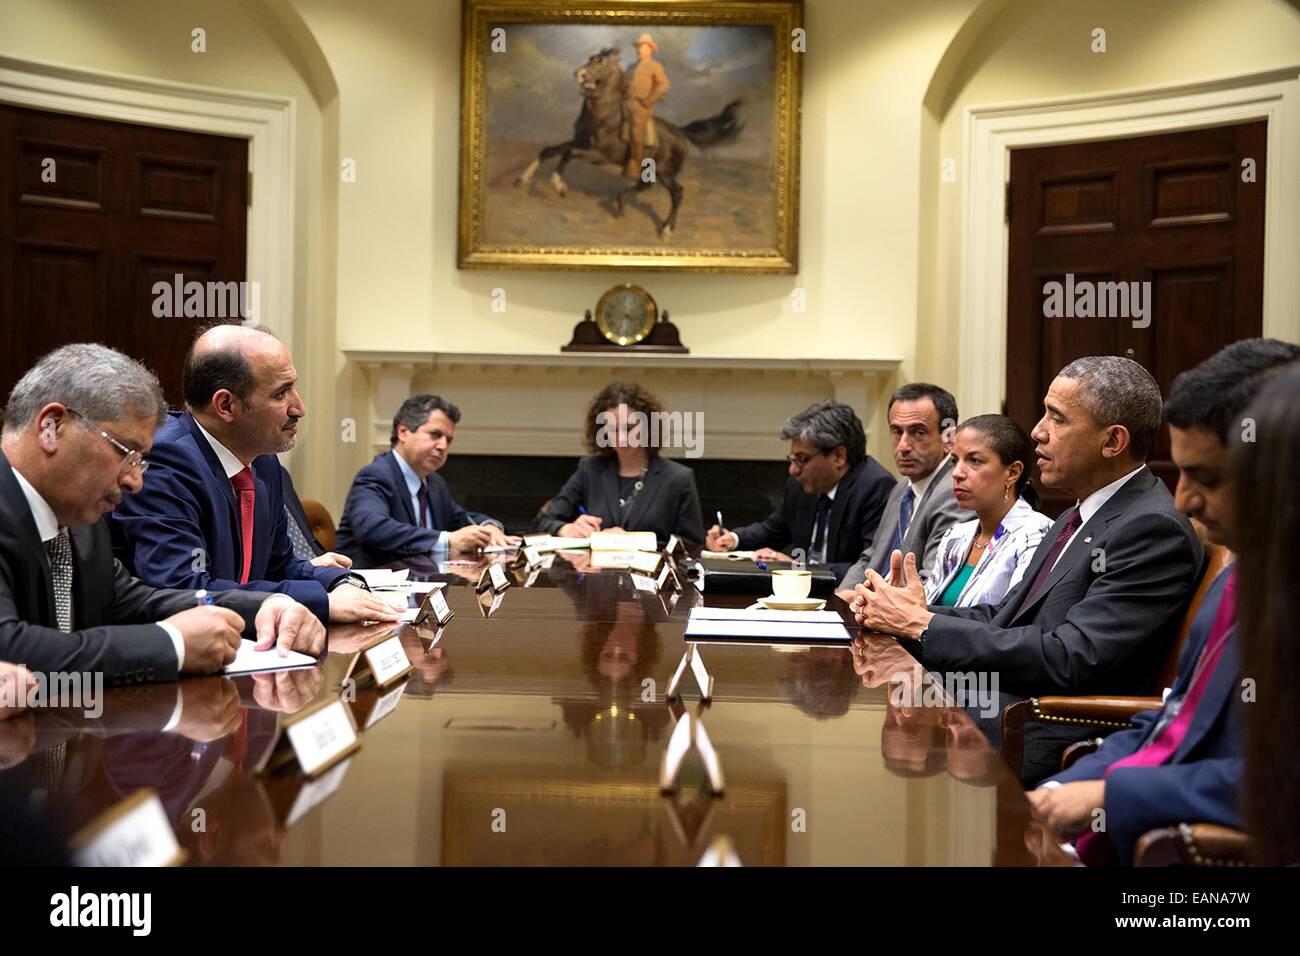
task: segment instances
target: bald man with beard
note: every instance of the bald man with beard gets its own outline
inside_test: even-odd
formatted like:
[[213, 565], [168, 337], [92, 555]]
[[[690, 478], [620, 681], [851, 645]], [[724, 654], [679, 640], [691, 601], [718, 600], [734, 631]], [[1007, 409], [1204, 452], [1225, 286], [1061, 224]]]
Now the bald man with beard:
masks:
[[113, 515], [114, 539], [121, 558], [142, 580], [159, 587], [239, 589], [286, 593], [312, 610], [322, 622], [397, 621], [397, 610], [368, 592], [361, 577], [350, 572], [350, 559], [330, 552], [309, 562], [295, 557], [287, 530], [282, 473], [276, 454], [292, 449], [306, 408], [297, 388], [297, 374], [286, 346], [264, 329], [224, 324], [207, 330], [196, 339], [186, 358], [181, 382], [187, 409], [170, 413], [155, 435], [148, 482]]

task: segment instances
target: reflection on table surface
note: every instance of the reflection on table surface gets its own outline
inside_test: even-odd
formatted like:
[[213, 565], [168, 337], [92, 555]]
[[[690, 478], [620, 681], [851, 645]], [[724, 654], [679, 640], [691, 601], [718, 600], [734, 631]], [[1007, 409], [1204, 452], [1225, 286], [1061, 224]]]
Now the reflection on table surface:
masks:
[[[715, 699], [706, 707], [688, 676], [680, 708], [670, 708], [663, 695], [686, 646], [682, 637], [690, 607], [700, 603], [744, 606], [750, 599], [642, 589], [627, 571], [591, 569], [583, 552], [559, 555], [537, 574], [511, 569], [512, 588], [484, 600], [474, 589], [485, 563], [442, 565], [423, 560], [409, 564], [412, 579], [444, 581], [454, 617], [443, 627], [405, 625], [397, 631], [414, 669], [400, 684], [385, 689], [344, 681], [357, 650], [392, 627], [331, 627], [329, 655], [316, 668], [229, 679], [218, 677], [107, 691], [98, 717], [71, 710], [40, 710], [0, 724], [0, 772], [69, 834], [143, 786], [157, 791], [191, 864], [392, 865], [694, 865], [715, 836], [728, 835], [745, 865], [1028, 865], [1067, 862], [1030, 821], [1028, 804], [1011, 775], [961, 709], [925, 705], [892, 690], [922, 676], [914, 660], [893, 639], [872, 636], [858, 649], [705, 643], [696, 646], [715, 679]], [[295, 771], [261, 777], [252, 771], [288, 714], [342, 694], [362, 731], [362, 749], [314, 781]], [[676, 796], [661, 795], [657, 781], [664, 747], [683, 708], [700, 715], [726, 772], [726, 793], [712, 797], [698, 757], [688, 757]]]

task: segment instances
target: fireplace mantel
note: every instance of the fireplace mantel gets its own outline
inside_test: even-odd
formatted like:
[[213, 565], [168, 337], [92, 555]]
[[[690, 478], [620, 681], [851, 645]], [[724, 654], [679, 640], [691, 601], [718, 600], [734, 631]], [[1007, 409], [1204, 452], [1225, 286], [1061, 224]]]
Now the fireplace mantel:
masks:
[[[388, 447], [392, 416], [405, 397], [420, 391], [435, 391], [459, 405], [464, 415], [455, 440], [456, 452], [499, 455], [582, 454], [583, 419], [591, 397], [613, 377], [634, 378], [658, 395], [667, 409], [704, 413], [705, 458], [772, 460], [787, 450], [775, 435], [784, 419], [817, 399], [834, 398], [855, 408], [869, 431], [881, 390], [891, 386], [901, 362], [900, 358], [802, 358], [537, 352], [503, 353], [343, 349], [346, 359], [365, 374], [369, 397], [367, 441], [377, 450]], [[666, 457], [681, 457], [681, 449], [665, 449]]]

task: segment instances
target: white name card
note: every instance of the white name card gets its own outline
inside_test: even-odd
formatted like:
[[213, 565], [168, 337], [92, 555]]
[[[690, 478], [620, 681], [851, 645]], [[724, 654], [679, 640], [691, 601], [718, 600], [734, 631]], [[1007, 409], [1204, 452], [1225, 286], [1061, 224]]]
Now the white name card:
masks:
[[590, 546], [592, 550], [633, 551], [637, 550], [656, 551], [658, 547], [656, 535], [651, 531], [621, 532], [597, 531], [590, 536]]
[[179, 865], [185, 859], [186, 853], [179, 845], [159, 797], [152, 789], [141, 789], [103, 813], [73, 836], [70, 846], [73, 865], [85, 867], [151, 867]]
[[489, 574], [491, 585], [494, 590], [501, 591], [509, 587], [511, 583], [507, 577], [504, 568], [500, 563], [490, 565]]
[[656, 583], [656, 588], [661, 589], [671, 580], [674, 586], [676, 585], [676, 580], [671, 567], [666, 561], [660, 570]]
[[302, 712], [285, 725], [285, 733], [299, 765], [308, 777], [316, 776], [359, 748], [360, 740], [351, 710], [341, 698], [335, 698]]
[[657, 575], [663, 562], [663, 556], [656, 552], [639, 551], [632, 554], [630, 566], [632, 570], [638, 571], [652, 576]]
[[398, 636], [393, 635], [382, 639], [362, 650], [376, 683], [381, 687], [387, 686], [411, 671], [413, 667]]
[[453, 617], [454, 613], [450, 608], [443, 593], [443, 589], [439, 588], [426, 594], [414, 619], [414, 623], [418, 625], [426, 622], [431, 618], [439, 625], [443, 625]]
[[658, 587], [654, 578], [634, 572], [629, 575], [637, 590], [648, 592], [654, 594], [658, 594]]
[[538, 566], [542, 563], [542, 557], [538, 549], [532, 546], [526, 546], [522, 552], [523, 557], [527, 567], [531, 569]]
[[681, 542], [677, 535], [673, 534], [669, 538], [664, 550], [665, 554], [670, 555], [674, 555], [680, 551], [684, 550]]
[[522, 585], [526, 588], [532, 587], [538, 579], [542, 570], [540, 566], [530, 571], [528, 576]]

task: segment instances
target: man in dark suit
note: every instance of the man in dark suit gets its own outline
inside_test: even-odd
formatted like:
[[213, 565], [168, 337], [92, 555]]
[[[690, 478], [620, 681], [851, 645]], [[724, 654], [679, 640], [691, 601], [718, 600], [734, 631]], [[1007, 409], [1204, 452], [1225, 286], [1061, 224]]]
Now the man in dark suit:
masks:
[[834, 401], [822, 401], [787, 420], [779, 436], [790, 442], [789, 473], [781, 505], [765, 520], [730, 531], [715, 525], [708, 530], [706, 547], [712, 551], [757, 550], [761, 559], [791, 560], [786, 551], [799, 550], [807, 563], [828, 566], [839, 580], [861, 553], [871, 547], [873, 536], [895, 482], [892, 476], [865, 452], [866, 438], [862, 423], [850, 406]]
[[288, 597], [248, 591], [217, 594], [211, 606], [196, 606], [196, 592], [153, 588], [134, 578], [113, 557], [108, 528], [99, 519], [141, 488], [154, 431], [166, 408], [154, 375], [122, 354], [98, 345], [69, 345], [48, 354], [15, 385], [6, 410], [0, 457], [0, 658], [40, 672], [102, 672], [108, 685], [175, 680], [180, 673], [214, 673], [233, 659], [242, 633], [256, 634], [260, 641], [317, 655], [324, 647], [325, 631], [306, 609]]
[[307, 413], [296, 389], [297, 373], [283, 344], [262, 329], [224, 324], [199, 335], [186, 358], [182, 379], [187, 411], [168, 414], [154, 438], [149, 482], [114, 514], [114, 535], [125, 562], [144, 580], [157, 586], [222, 590], [235, 588], [286, 593], [311, 609], [322, 622], [396, 621], [397, 611], [365, 590], [363, 579], [349, 572], [350, 560], [330, 553], [309, 563], [294, 556], [288, 535], [280, 464], [275, 455], [294, 446], [298, 421]]
[[[901, 586], [889, 586], [874, 569], [855, 591], [854, 608], [863, 627], [901, 637], [929, 670], [950, 673], [977, 672], [1001, 694], [996, 715], [982, 709], [971, 713], [995, 745], [1000, 745], [1000, 710], [1020, 698], [1045, 694], [1147, 693], [1178, 632], [1182, 612], [1197, 583], [1204, 555], [1199, 539], [1163, 484], [1145, 465], [1162, 421], [1161, 396], [1156, 382], [1140, 364], [1117, 356], [1078, 358], [1057, 374], [1044, 401], [1046, 412], [1033, 431], [1043, 485], [1070, 493], [1079, 502], [1060, 517], [1039, 546], [1021, 582], [998, 604], [966, 608], [928, 607], [913, 556], [894, 556], [893, 564], [902, 566]], [[1063, 747], [1087, 734], [1077, 728], [1032, 723], [1025, 733], [1022, 779], [1033, 784], [1058, 769]]]
[[845, 601], [852, 600], [854, 587], [864, 581], [869, 570], [888, 574], [892, 551], [917, 555], [921, 568], [931, 568], [944, 533], [964, 516], [955, 498], [951, 475], [955, 464], [951, 451], [958, 418], [957, 402], [947, 390], [929, 383], [910, 383], [899, 388], [890, 398], [887, 412], [893, 456], [901, 477], [891, 492], [869, 547], [865, 547], [855, 563], [843, 575], [837, 592]]
[[426, 555], [436, 552], [472, 552], [484, 547], [517, 544], [519, 539], [507, 537], [500, 521], [467, 511], [453, 499], [446, 481], [436, 473], [446, 462], [461, 414], [458, 407], [436, 395], [420, 394], [408, 398], [394, 416], [389, 451], [378, 455], [357, 474], [346, 499], [335, 546], [345, 555], [368, 566], [391, 563], [412, 555]]
[[[1210, 822], [1240, 827], [1238, 792], [1242, 773], [1242, 743], [1237, 698], [1236, 570], [1229, 565], [1208, 589], [1180, 656], [1178, 675], [1162, 707], [1136, 715], [1132, 728], [1110, 734], [1098, 749], [1029, 793], [1029, 798], [1049, 826], [1062, 838], [1080, 837], [1075, 846], [1085, 863], [1103, 863], [1113, 855], [1126, 864], [1139, 837], [1149, 830], [1182, 822]], [[1237, 537], [1229, 454], [1247, 409], [1273, 371], [1300, 360], [1299, 346], [1267, 339], [1237, 341], [1175, 379], [1166, 408], [1172, 456], [1179, 469], [1175, 506], [1202, 523], [1207, 538], [1216, 545], [1236, 548]], [[1105, 809], [1105, 830], [1088, 834], [1097, 807]]]

